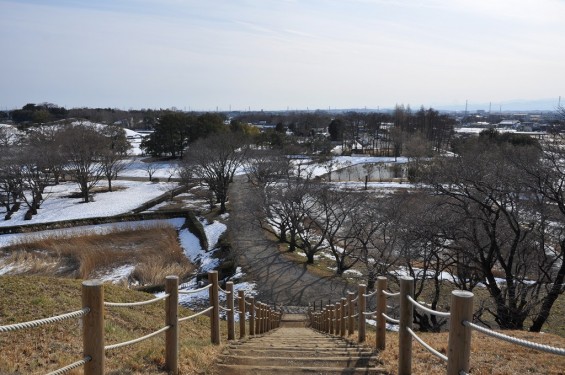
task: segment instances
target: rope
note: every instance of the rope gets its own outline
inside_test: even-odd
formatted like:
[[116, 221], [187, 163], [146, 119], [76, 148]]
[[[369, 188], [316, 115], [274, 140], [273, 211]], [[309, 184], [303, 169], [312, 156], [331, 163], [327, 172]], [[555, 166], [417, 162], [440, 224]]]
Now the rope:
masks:
[[68, 365], [64, 367], [49, 373], [46, 375], [61, 375], [76, 368], [80, 367], [84, 365], [93, 359], [89, 356], [87, 356], [81, 360], [78, 361]]
[[355, 297], [357, 298], [351, 300], [352, 303], [354, 303], [358, 301], [359, 296]]
[[383, 294], [388, 297], [395, 297], [400, 296], [400, 292], [393, 293], [386, 291], [383, 290]]
[[400, 324], [400, 320], [394, 319], [390, 317], [383, 313], [381, 313], [383, 317], [385, 317], [386, 320], [392, 323], [396, 324]]
[[218, 290], [226, 295], [228, 295], [232, 293], [231, 291], [227, 291], [223, 289], [220, 287], [218, 287]]
[[376, 314], [376, 311], [372, 311], [374, 312], [363, 312], [363, 315], [368, 316], [368, 315], [372, 315]]
[[183, 289], [182, 291], [180, 290], [177, 292], [180, 294], [192, 294], [200, 292], [208, 289], [211, 288], [212, 284], [208, 284], [207, 286], [197, 289], [185, 291]]
[[165, 299], [169, 297], [171, 295], [169, 294], [165, 294], [165, 295], [150, 300], [137, 302], [129, 303], [122, 303], [104, 302], [104, 305], [110, 307], [130, 307], [146, 305], [154, 303]]
[[226, 308], [222, 306], [219, 306], [220, 309], [224, 311], [228, 312], [232, 311], [232, 309]]
[[143, 341], [159, 334], [168, 330], [172, 326], [166, 326], [154, 332], [144, 336], [128, 341], [121, 343], [110, 345], [104, 347], [104, 350], [111, 350], [130, 345]]
[[451, 314], [448, 312], [441, 312], [434, 310], [430, 309], [426, 307], [414, 300], [411, 296], [407, 296], [407, 299], [416, 307], [430, 314], [442, 317], [446, 317], [446, 318], [450, 317]]
[[376, 289], [375, 291], [374, 291], [371, 293], [367, 294], [363, 294], [363, 296], [367, 298], [371, 297], [377, 293]]
[[202, 315], [209, 311], [211, 311], [213, 308], [213, 306], [211, 306], [206, 309], [202, 311], [187, 317], [179, 318], [178, 321], [179, 322], [185, 321], [196, 317], [200, 315]]
[[352, 318], [355, 318], [359, 316], [358, 312], [357, 314], [353, 315]]
[[463, 321], [462, 324], [466, 326], [476, 330], [480, 332], [498, 339], [505, 341], [528, 348], [549, 353], [554, 354], [565, 356], [565, 349], [537, 343], [517, 338], [502, 334], [480, 326], [475, 324], [468, 321]]
[[251, 303], [247, 301], [245, 301], [245, 303], [247, 306], [251, 306]]
[[410, 333], [413, 338], [417, 340], [420, 344], [430, 352], [439, 358], [447, 362], [448, 361], [448, 357], [442, 354], [430, 346], [426, 343], [413, 332], [411, 328], [406, 327], [406, 330]]
[[48, 318], [19, 323], [10, 325], [0, 326], [0, 332], [7, 332], [37, 327], [42, 325], [49, 324], [62, 321], [67, 319], [78, 318], [83, 316], [90, 312], [90, 308], [86, 307], [81, 310], [76, 311]]

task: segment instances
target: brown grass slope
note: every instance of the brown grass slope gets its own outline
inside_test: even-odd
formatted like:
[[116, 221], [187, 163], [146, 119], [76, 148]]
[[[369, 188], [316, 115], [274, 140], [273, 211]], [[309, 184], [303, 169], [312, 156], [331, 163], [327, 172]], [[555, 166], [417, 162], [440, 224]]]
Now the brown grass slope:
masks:
[[[0, 333], [0, 374], [43, 374], [74, 362], [82, 358], [82, 345], [80, 319], [72, 319], [50, 325], [14, 332]], [[0, 276], [0, 325], [10, 324], [49, 317], [81, 309], [81, 281], [77, 280], [31, 276]], [[130, 340], [150, 333], [164, 326], [164, 301], [154, 304], [129, 308], [107, 308], [105, 319], [106, 345]], [[209, 318], [199, 317], [180, 324], [180, 374], [214, 374], [213, 362], [222, 347], [210, 344]], [[106, 375], [163, 374], [164, 356], [164, 333], [141, 343], [107, 352], [106, 361]], [[105, 301], [116, 302], [132, 302], [152, 299], [152, 295], [112, 285], [105, 285]], [[181, 308], [178, 316], [187, 316], [193, 313], [187, 309]], [[82, 374], [82, 368], [69, 372], [73, 374]]]

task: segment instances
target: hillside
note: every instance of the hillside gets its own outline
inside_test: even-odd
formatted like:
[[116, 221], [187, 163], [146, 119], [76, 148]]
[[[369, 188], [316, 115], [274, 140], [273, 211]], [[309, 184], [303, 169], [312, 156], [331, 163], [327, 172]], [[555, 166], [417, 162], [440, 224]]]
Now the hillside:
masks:
[[[0, 357], [0, 374], [44, 374], [76, 361], [82, 358], [82, 344], [80, 322], [77, 318], [57, 323], [15, 332], [0, 333], [0, 346], [2, 350]], [[49, 317], [81, 309], [81, 280], [26, 276], [1, 276], [0, 281], [0, 325], [4, 325]], [[133, 339], [162, 328], [164, 320], [164, 305], [162, 301], [155, 304], [132, 308], [115, 308], [107, 309], [106, 322], [106, 344], [113, 344]], [[179, 338], [180, 343], [179, 364], [180, 374], [213, 373], [211, 368], [213, 360], [221, 350], [221, 346], [210, 345], [209, 319], [204, 316], [182, 323]], [[164, 360], [164, 334], [134, 345], [107, 352], [106, 373], [111, 375], [156, 374], [163, 374], [162, 367]], [[130, 302], [147, 300], [153, 298], [150, 294], [139, 292], [108, 284], [105, 288], [105, 301], [116, 302]], [[193, 314], [187, 309], [179, 308], [179, 317]], [[81, 374], [83, 370], [79, 369], [69, 372], [73, 374]]]

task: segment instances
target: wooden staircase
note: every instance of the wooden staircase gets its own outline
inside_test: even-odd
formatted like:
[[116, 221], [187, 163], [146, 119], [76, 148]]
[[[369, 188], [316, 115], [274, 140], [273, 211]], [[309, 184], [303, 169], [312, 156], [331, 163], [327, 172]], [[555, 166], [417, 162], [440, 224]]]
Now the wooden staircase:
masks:
[[386, 374], [383, 368], [378, 367], [379, 363], [378, 357], [372, 349], [359, 346], [343, 339], [323, 334], [306, 327], [306, 315], [284, 314], [279, 328], [267, 334], [253, 337], [230, 343], [218, 361], [219, 373], [227, 375], [260, 374], [360, 374]]

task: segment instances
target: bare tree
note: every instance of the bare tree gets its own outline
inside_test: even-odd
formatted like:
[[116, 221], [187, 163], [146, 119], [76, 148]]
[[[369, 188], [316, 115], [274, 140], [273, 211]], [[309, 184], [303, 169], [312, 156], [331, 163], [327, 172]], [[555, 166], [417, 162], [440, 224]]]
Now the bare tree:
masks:
[[124, 129], [116, 126], [107, 126], [101, 129], [101, 133], [106, 137], [107, 146], [101, 156], [100, 162], [102, 165], [104, 175], [108, 183], [108, 190], [112, 192], [112, 181], [115, 180], [120, 172], [127, 168], [129, 161], [125, 159], [126, 155], [131, 146], [127, 140]]
[[90, 202], [90, 193], [92, 189], [104, 175], [104, 167], [101, 162], [107, 149], [107, 138], [93, 127], [83, 124], [76, 125], [70, 125], [64, 128], [61, 133], [61, 151], [67, 161], [66, 170], [78, 184], [84, 203]]
[[232, 180], [237, 169], [243, 165], [247, 153], [248, 147], [245, 138], [236, 135], [232, 133], [220, 133], [197, 141], [192, 144], [184, 156], [181, 174], [186, 181], [194, 177], [200, 180], [214, 193], [216, 200], [220, 205], [220, 213], [226, 212], [226, 203], [228, 199], [228, 188]]

